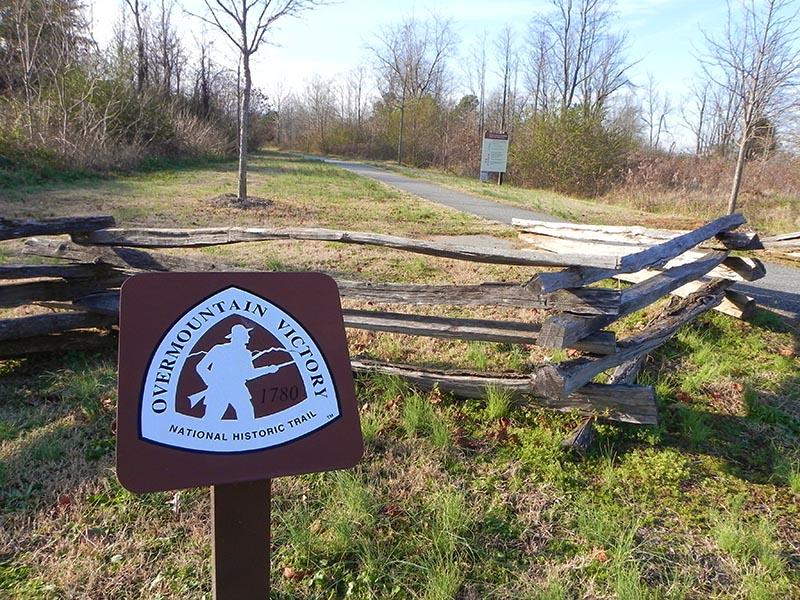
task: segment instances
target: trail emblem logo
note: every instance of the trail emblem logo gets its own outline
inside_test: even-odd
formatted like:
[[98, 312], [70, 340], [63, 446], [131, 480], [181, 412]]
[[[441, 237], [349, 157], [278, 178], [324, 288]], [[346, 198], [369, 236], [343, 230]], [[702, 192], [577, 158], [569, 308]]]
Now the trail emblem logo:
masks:
[[265, 299], [237, 287], [230, 287], [199, 303], [180, 317], [163, 337], [151, 359], [146, 373], [140, 405], [140, 435], [143, 440], [181, 449], [212, 453], [236, 453], [260, 450], [285, 444], [325, 427], [340, 417], [340, 406], [333, 380], [324, 356], [310, 334], [287, 312]]

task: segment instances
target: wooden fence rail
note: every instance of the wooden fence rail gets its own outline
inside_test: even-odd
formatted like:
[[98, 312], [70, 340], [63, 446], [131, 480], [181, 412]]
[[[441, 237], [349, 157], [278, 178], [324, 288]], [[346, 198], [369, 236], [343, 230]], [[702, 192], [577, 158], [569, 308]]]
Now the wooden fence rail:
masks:
[[[425, 285], [356, 281], [334, 276], [344, 299], [386, 309], [344, 308], [345, 327], [417, 336], [576, 349], [578, 356], [557, 364], [544, 362], [525, 375], [472, 373], [353, 360], [355, 372], [397, 375], [422, 388], [438, 387], [457, 396], [483, 395], [488, 385], [504, 387], [516, 396], [555, 410], [575, 410], [603, 418], [649, 424], [658, 420], [652, 388], [632, 385], [645, 356], [669, 340], [681, 327], [713, 308], [722, 307], [742, 317], [752, 300], [727, 289], [734, 281], [758, 279], [766, 270], [758, 259], [729, 256], [729, 251], [763, 247], [757, 234], [733, 230], [746, 222], [740, 215], [730, 215], [685, 232], [529, 222], [518, 223], [524, 241], [537, 243], [539, 249], [495, 250], [370, 233], [310, 228], [249, 228], [175, 229], [117, 228], [110, 217], [73, 218], [38, 222], [0, 220], [0, 240], [47, 234], [67, 234], [72, 239], [27, 238], [21, 254], [61, 260], [58, 265], [0, 264], [0, 309], [35, 304], [56, 312], [0, 320], [0, 358], [72, 348], [109, 347], [115, 336], [101, 333], [117, 324], [120, 285], [134, 273], [166, 271], [242, 271], [207, 257], [199, 258], [156, 251], [152, 248], [196, 248], [222, 244], [284, 240], [304, 240], [368, 245], [452, 259], [528, 267], [566, 268], [558, 272], [532, 272], [526, 281], [461, 285]], [[396, 306], [481, 307], [546, 311], [542, 325], [522, 319], [495, 320], [397, 312]], [[621, 340], [604, 328], [668, 295], [681, 296], [644, 330]], [[589, 285], [612, 278], [634, 282], [626, 289]], [[614, 370], [608, 385], [592, 383], [599, 374]], [[590, 419], [576, 435], [582, 439], [590, 426]], [[716, 249], [698, 252], [697, 246]]]
[[42, 220], [13, 220], [0, 217], [0, 240], [18, 239], [30, 236], [41, 235], [80, 234], [86, 233], [96, 230], [112, 227], [116, 224], [114, 218], [110, 216], [90, 216], [86, 217], [71, 217]]

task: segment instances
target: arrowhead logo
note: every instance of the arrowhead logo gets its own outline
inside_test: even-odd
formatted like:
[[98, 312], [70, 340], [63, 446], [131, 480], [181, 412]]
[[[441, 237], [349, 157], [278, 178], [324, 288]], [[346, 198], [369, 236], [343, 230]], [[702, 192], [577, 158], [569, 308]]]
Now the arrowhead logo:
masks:
[[141, 439], [158, 444], [191, 451], [214, 453], [250, 452], [285, 444], [325, 427], [340, 416], [339, 400], [325, 358], [310, 334], [288, 313], [273, 303], [237, 287], [230, 287], [199, 303], [179, 318], [161, 340], [148, 365], [140, 405], [139, 431]]

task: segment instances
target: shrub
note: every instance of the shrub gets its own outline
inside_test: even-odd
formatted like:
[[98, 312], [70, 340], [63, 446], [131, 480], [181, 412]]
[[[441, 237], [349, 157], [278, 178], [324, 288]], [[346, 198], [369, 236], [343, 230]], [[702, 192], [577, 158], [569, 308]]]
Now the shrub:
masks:
[[575, 107], [560, 114], [552, 113], [542, 113], [531, 117], [519, 126], [509, 160], [511, 177], [523, 186], [553, 189], [562, 192], [590, 196], [602, 194], [624, 174], [628, 159], [635, 147], [635, 140], [629, 132], [605, 123], [602, 116]]

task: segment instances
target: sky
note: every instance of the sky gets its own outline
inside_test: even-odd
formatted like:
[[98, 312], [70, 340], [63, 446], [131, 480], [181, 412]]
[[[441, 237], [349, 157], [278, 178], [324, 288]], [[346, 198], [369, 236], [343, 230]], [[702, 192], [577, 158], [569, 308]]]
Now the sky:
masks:
[[[451, 18], [460, 42], [461, 55], [453, 66], [457, 73], [462, 72], [467, 48], [486, 30], [491, 40], [507, 22], [516, 30], [518, 39], [523, 39], [532, 18], [548, 12], [550, 4], [547, 0], [340, 0], [305, 13], [299, 18], [285, 18], [275, 23], [269, 45], [263, 47], [255, 58], [253, 70], [254, 83], [268, 93], [279, 87], [300, 92], [315, 74], [330, 79], [370, 60], [367, 47], [381, 28], [411, 16], [424, 18], [432, 13]], [[617, 0], [616, 29], [628, 32], [629, 59], [637, 62], [628, 73], [633, 85], [645, 86], [648, 73], [653, 74], [660, 90], [669, 94], [676, 109], [672, 119], [677, 128], [680, 110], [693, 76], [698, 70], [696, 55], [703, 45], [702, 31], [717, 34], [724, 24], [726, 13], [726, 0]], [[235, 69], [236, 56], [226, 41], [185, 11], [200, 13], [204, 10], [202, 0], [183, 0], [175, 14], [176, 25], [187, 45], [194, 46], [192, 39], [205, 35], [214, 41], [216, 52], [225, 53]], [[92, 0], [91, 7], [96, 38], [102, 44], [110, 39], [114, 23], [119, 17], [123, 0]]]

